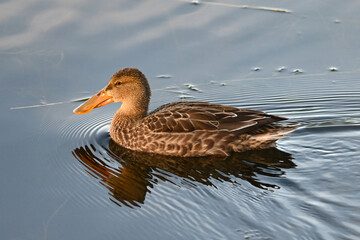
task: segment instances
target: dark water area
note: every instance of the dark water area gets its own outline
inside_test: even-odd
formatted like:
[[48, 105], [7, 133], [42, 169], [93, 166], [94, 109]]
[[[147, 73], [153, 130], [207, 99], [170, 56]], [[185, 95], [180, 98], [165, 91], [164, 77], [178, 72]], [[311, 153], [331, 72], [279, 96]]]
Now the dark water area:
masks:
[[[360, 235], [360, 100], [360, 26], [360, 1], [243, 1], [237, 1], [201, 2], [197, 5], [181, 1], [40, 1], [9, 0], [0, 2], [0, 72], [1, 114], [0, 227], [1, 239], [358, 239]], [[277, 148], [233, 154], [227, 158], [178, 158], [133, 152], [115, 145], [109, 137], [109, 124], [119, 104], [114, 103], [83, 115], [73, 115], [72, 110], [82, 102], [73, 101], [88, 97], [103, 88], [113, 73], [124, 67], [138, 67], [146, 74], [152, 88], [151, 110], [165, 103], [182, 100], [205, 101], [237, 107], [264, 111], [290, 118], [289, 122], [299, 122], [298, 130], [278, 141]], [[292, 13], [238, 8], [239, 4], [287, 9]]]

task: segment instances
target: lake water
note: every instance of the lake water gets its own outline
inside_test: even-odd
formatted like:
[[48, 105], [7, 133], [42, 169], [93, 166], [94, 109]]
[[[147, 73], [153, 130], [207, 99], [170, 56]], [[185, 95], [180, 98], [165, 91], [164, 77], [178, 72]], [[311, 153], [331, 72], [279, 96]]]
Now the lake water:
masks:
[[[1, 116], [0, 225], [1, 239], [290, 239], [359, 239], [360, 233], [360, 67], [360, 2], [355, 0], [341, 1], [243, 1], [200, 1], [198, 5], [183, 1], [71, 1], [11, 0], [0, 2], [0, 70]], [[113, 73], [124, 67], [137, 67], [146, 74], [153, 90], [151, 110], [165, 103], [182, 100], [205, 101], [242, 108], [260, 110], [290, 118], [289, 122], [299, 122], [299, 129], [277, 143], [277, 148], [235, 154], [225, 159], [213, 158], [179, 158], [156, 156], [128, 151], [115, 145], [109, 137], [109, 123], [119, 104], [112, 104], [83, 115], [73, 115], [72, 110], [81, 103], [76, 101], [90, 96], [103, 88]], [[292, 13], [239, 8], [240, 4], [285, 9]]]

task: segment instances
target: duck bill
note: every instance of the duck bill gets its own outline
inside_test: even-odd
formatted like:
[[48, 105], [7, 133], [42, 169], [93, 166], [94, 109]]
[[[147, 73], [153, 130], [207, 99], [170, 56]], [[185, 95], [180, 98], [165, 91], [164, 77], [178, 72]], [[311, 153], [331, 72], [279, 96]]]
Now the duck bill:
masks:
[[101, 90], [100, 92], [93, 96], [88, 100], [84, 103], [80, 105], [80, 106], [73, 110], [73, 113], [78, 114], [84, 114], [90, 112], [92, 109], [104, 106], [114, 101], [113, 97], [108, 95], [105, 90]]

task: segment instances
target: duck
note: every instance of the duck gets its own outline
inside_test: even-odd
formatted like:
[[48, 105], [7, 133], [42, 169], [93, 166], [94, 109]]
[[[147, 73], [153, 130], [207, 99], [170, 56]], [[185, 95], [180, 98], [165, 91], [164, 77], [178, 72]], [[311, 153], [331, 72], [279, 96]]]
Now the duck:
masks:
[[110, 125], [110, 136], [115, 143], [125, 148], [135, 151], [164, 155], [184, 157], [227, 156], [234, 152], [242, 152], [250, 150], [263, 149], [274, 147], [276, 141], [297, 128], [291, 124], [281, 124], [277, 122], [289, 119], [281, 116], [271, 115], [261, 111], [242, 109], [208, 102], [184, 101], [169, 103], [161, 106], [150, 112], [148, 112], [151, 94], [150, 85], [145, 75], [138, 68], [125, 68], [115, 73], [104, 88], [72, 111], [76, 114], [84, 114], [113, 102], [121, 102], [122, 104], [115, 114]]

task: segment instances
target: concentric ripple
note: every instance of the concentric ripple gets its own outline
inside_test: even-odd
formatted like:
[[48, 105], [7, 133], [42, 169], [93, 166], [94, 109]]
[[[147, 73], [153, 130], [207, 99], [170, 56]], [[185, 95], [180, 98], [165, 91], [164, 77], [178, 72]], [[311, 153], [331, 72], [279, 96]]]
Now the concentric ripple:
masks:
[[[319, 229], [352, 230], [348, 225], [342, 224], [337, 221], [338, 216], [346, 223], [351, 219], [360, 220], [355, 213], [358, 205], [352, 194], [357, 190], [358, 175], [350, 174], [344, 178], [344, 173], [359, 172], [358, 153], [360, 126], [359, 102], [360, 88], [351, 75], [341, 74], [318, 78], [307, 79], [305, 75], [292, 79], [278, 78], [222, 81], [224, 86], [210, 83], [198, 86], [203, 91], [191, 93], [194, 101], [207, 101], [242, 108], [261, 110], [273, 114], [289, 117], [291, 121], [301, 123], [298, 130], [278, 142], [278, 148], [234, 154], [227, 159], [209, 158], [179, 158], [140, 153], [127, 150], [114, 143], [109, 136], [109, 128], [115, 107], [105, 107], [84, 115], [68, 115], [62, 123], [56, 118], [53, 123], [47, 123], [44, 134], [56, 124], [58, 144], [53, 157], [59, 186], [48, 190], [56, 199], [68, 195], [76, 208], [98, 208], [110, 215], [116, 213], [116, 220], [121, 215], [125, 220], [135, 217], [145, 222], [151, 222], [155, 217], [157, 224], [167, 226], [169, 219], [178, 232], [182, 231], [181, 226], [194, 226], [202, 220], [206, 226], [202, 228], [202, 235], [209, 234], [223, 238], [223, 229], [228, 229], [230, 223], [226, 219], [241, 221], [238, 226], [248, 226], [248, 228], [234, 226], [245, 236], [260, 222], [265, 222], [264, 231], [288, 229], [293, 232], [314, 238], [312, 230], [314, 219]], [[153, 103], [167, 103], [167, 99], [161, 99], [161, 90], [157, 90]], [[151, 231], [151, 225], [146, 225], [142, 232]], [[272, 219], [282, 219], [283, 226]], [[177, 98], [178, 92], [168, 93]], [[354, 211], [342, 211], [350, 208]], [[334, 209], [333, 213], [327, 210]]]
[[111, 123], [112, 115], [109, 114], [104, 116], [100, 115], [101, 116], [97, 115], [83, 115], [79, 116], [75, 115], [67, 122], [64, 123], [59, 132], [59, 136], [65, 140], [70, 140], [77, 146], [91, 144], [101, 144], [106, 139], [106, 135], [108, 135], [110, 123]]
[[[92, 184], [85, 183], [84, 193], [79, 193], [79, 201], [92, 202], [102, 202], [109, 201], [121, 206], [136, 207], [141, 207], [152, 192], [165, 196], [175, 191], [177, 187], [213, 186], [217, 188], [225, 182], [241, 186], [237, 188], [244, 197], [253, 186], [259, 189], [278, 189], [282, 187], [279, 179], [286, 174], [287, 170], [297, 166], [291, 154], [275, 148], [267, 150], [235, 154], [225, 160], [213, 158], [198, 158], [188, 159], [133, 152], [119, 146], [110, 139], [109, 128], [113, 113], [103, 114], [78, 115], [70, 117], [59, 129], [58, 136], [70, 145], [72, 155], [78, 160], [65, 167], [70, 170], [66, 177], [71, 178], [70, 174], [76, 175], [80, 172], [84, 172], [93, 180]], [[333, 82], [326, 79], [317, 79], [316, 83], [309, 89], [306, 84], [307, 80], [303, 78], [298, 78], [291, 83], [285, 79], [276, 79], [260, 94], [256, 91], [259, 86], [266, 86], [270, 84], [268, 80], [259, 80], [248, 83], [244, 81], [230, 81], [225, 87], [212, 84], [202, 86], [203, 92], [193, 95], [196, 101], [207, 101], [239, 107], [262, 110], [275, 114], [284, 115], [290, 117], [295, 121], [302, 123], [301, 127], [290, 138], [280, 141], [280, 149], [296, 152], [304, 144], [301, 140], [305, 135], [308, 142], [312, 140], [314, 145], [319, 144], [324, 145], [319, 137], [313, 137], [315, 133], [328, 134], [343, 132], [344, 136], [348, 136], [349, 130], [358, 132], [359, 116], [351, 114], [359, 106], [352, 101], [359, 93], [358, 91], [346, 92], [348, 88], [345, 78], [336, 80], [342, 83], [339, 88]], [[157, 185], [161, 183], [172, 183], [164, 189], [156, 191]], [[221, 191], [212, 194], [225, 199], [228, 193]], [[340, 112], [336, 109], [337, 104], [342, 104], [341, 109], [346, 109], [346, 113]], [[232, 95], [227, 95], [228, 89], [233, 84]], [[172, 199], [171, 201], [182, 202], [181, 196], [176, 196], [180, 199]], [[289, 185], [295, 184], [292, 180], [286, 179]], [[193, 198], [200, 192], [192, 192]], [[89, 181], [83, 178], [79, 181]], [[320, 88], [322, 95], [318, 94]]]
[[[108, 155], [109, 149], [108, 149], [110, 138], [109, 133], [109, 129], [113, 113], [102, 114], [72, 115], [59, 125], [58, 132], [58, 138], [61, 143], [57, 151], [63, 151], [68, 148], [68, 154], [72, 155], [74, 161], [65, 161], [57, 158], [55, 164], [61, 173], [61, 178], [65, 182], [71, 181], [82, 186], [76, 193], [74, 197], [76, 203], [80, 206], [109, 205], [108, 197], [100, 197], [99, 192], [103, 191], [103, 187], [98, 184], [100, 176], [93, 173], [98, 173], [97, 167], [102, 166], [111, 169], [119, 169], [121, 164]], [[91, 159], [93, 165], [86, 165], [83, 160]], [[65, 153], [58, 153], [59, 157]], [[86, 173], [86, 178], [82, 173]], [[67, 194], [63, 192], [57, 194]]]
[[[173, 157], [142, 153], [131, 151], [119, 146], [110, 139], [109, 130], [112, 115], [89, 115], [73, 116], [63, 123], [59, 131], [59, 136], [68, 146], [70, 142], [71, 153], [79, 161], [67, 162], [68, 166], [59, 166], [68, 169], [63, 177], [69, 179], [79, 177], [79, 172], [86, 172], [95, 182], [93, 186], [87, 182], [88, 178], [76, 179], [78, 183], [83, 181], [84, 187], [79, 191], [78, 201], [93, 202], [101, 202], [108, 198], [119, 206], [138, 207], [145, 203], [146, 196], [150, 193], [150, 189], [155, 188], [159, 182], [167, 182], [173, 185], [165, 191], [170, 192], [181, 186], [216, 186], [225, 182], [240, 185], [247, 183], [260, 189], [279, 188], [271, 179], [284, 175], [285, 169], [297, 167], [292, 160], [291, 155], [275, 148], [266, 150], [234, 154], [226, 159], [210, 158], [189, 158]], [[108, 191], [106, 195], [99, 194], [99, 188]], [[98, 195], [99, 199], [95, 200], [93, 195]], [[65, 163], [59, 161], [60, 165]]]

